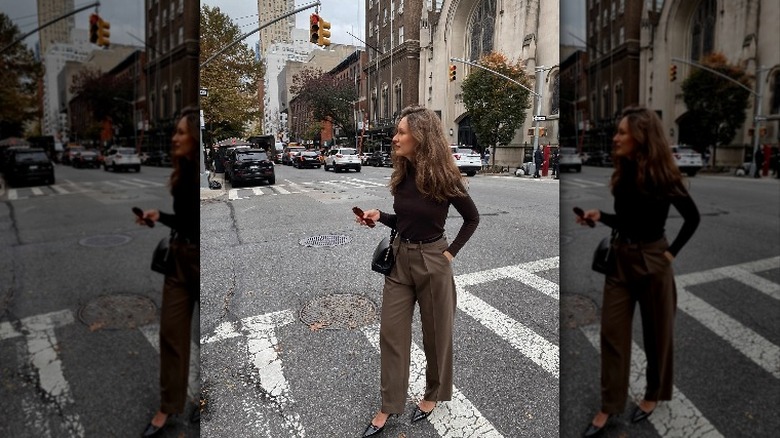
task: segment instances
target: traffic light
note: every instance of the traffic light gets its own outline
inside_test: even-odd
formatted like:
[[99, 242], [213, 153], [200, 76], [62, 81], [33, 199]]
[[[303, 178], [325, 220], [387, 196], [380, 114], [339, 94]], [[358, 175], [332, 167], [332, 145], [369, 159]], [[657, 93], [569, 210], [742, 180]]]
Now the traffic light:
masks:
[[318, 14], [310, 14], [310, 42], [317, 45], [319, 38], [319, 26], [320, 18]]
[[451, 82], [456, 80], [456, 74], [457, 66], [453, 64], [451, 64], [449, 68], [449, 79]]
[[676, 80], [677, 76], [677, 67], [675, 64], [671, 64], [670, 66], [669, 73], [669, 78], [670, 82], [674, 82]]
[[319, 16], [319, 22], [318, 37], [317, 44], [322, 47], [326, 47], [331, 44], [329, 38], [331, 35], [330, 29], [331, 27], [331, 23], [326, 21]]
[[89, 39], [90, 43], [95, 44], [98, 38], [98, 23], [99, 19], [98, 15], [94, 13], [90, 15], [89, 22]]
[[110, 24], [108, 21], [104, 21], [102, 18], [98, 17], [97, 45], [103, 47], [108, 47], [110, 44], [109, 38], [110, 36], [109, 28], [110, 30]]

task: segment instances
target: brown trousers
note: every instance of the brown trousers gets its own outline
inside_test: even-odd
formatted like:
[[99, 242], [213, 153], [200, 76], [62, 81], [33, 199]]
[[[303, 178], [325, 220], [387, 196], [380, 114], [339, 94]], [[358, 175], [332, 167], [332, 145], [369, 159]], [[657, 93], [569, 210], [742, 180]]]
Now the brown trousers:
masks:
[[419, 303], [423, 334], [423, 342], [426, 359], [426, 387], [424, 399], [430, 401], [441, 401], [450, 400], [452, 396], [453, 364], [453, 325], [456, 306], [456, 292], [451, 264], [442, 253], [448, 247], [447, 240], [443, 238], [436, 242], [425, 244], [412, 244], [395, 241], [393, 245], [396, 256], [396, 262], [392, 272], [385, 280], [381, 313], [380, 336], [382, 412], [399, 414], [404, 411], [410, 371], [411, 328], [415, 302]]
[[647, 361], [645, 399], [649, 401], [671, 400], [673, 384], [673, 331], [677, 297], [672, 265], [662, 253], [669, 247], [666, 238], [654, 242], [629, 244], [618, 242], [613, 245], [618, 265], [613, 275], [607, 275], [604, 290], [601, 329], [601, 373], [602, 411], [606, 413], [621, 413], [624, 409], [628, 393], [632, 342], [632, 322], [635, 305], [638, 301], [641, 315], [644, 344]]
[[169, 414], [182, 413], [186, 402], [189, 372], [191, 333], [191, 324], [195, 304], [199, 299], [199, 246], [173, 241], [170, 246], [175, 262], [174, 272], [165, 276], [161, 311], [160, 334], [160, 367], [161, 411]]

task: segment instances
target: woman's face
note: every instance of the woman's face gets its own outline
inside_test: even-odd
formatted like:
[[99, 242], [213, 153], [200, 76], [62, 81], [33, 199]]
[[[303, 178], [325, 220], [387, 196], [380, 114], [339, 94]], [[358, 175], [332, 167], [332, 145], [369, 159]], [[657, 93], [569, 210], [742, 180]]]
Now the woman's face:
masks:
[[397, 156], [404, 157], [408, 159], [413, 159], [415, 155], [418, 144], [417, 140], [412, 135], [408, 127], [407, 117], [403, 117], [399, 122], [394, 136], [392, 140], [395, 153]]
[[636, 147], [636, 142], [629, 132], [629, 127], [628, 120], [625, 116], [620, 122], [616, 133], [613, 139], [615, 156], [626, 158], [633, 158]]
[[192, 149], [195, 147], [193, 138], [189, 135], [189, 131], [186, 117], [182, 117], [178, 123], [172, 140], [173, 146], [173, 156], [185, 157], [192, 154]]

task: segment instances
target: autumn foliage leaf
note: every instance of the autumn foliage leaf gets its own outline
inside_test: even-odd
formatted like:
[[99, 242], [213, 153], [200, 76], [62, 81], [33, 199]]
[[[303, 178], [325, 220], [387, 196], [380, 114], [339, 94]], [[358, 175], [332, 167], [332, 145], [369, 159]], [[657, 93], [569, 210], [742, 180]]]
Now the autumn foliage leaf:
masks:
[[308, 135], [313, 133], [322, 121], [329, 120], [336, 127], [340, 128], [342, 135], [354, 139], [356, 134], [354, 116], [354, 103], [358, 98], [354, 81], [347, 79], [339, 79], [328, 73], [323, 73], [320, 69], [306, 68], [302, 69], [299, 73], [293, 76], [293, 83], [289, 91], [300, 100], [309, 111], [305, 116]]

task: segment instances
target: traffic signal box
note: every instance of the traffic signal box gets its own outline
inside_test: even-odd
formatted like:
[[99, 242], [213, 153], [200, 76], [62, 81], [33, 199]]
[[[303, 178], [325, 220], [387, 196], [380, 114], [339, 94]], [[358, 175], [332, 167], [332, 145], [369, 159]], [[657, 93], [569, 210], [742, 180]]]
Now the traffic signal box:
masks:
[[330, 30], [331, 24], [323, 19], [317, 14], [310, 14], [310, 42], [322, 47], [326, 47], [331, 44], [329, 38], [331, 34]]
[[677, 76], [677, 67], [675, 64], [671, 64], [670, 66], [669, 73], [669, 78], [670, 82], [674, 82], [676, 80]]
[[110, 44], [110, 22], [103, 20], [98, 14], [92, 14], [90, 17], [90, 42], [102, 47], [108, 47]]
[[90, 43], [95, 44], [97, 43], [98, 35], [98, 26], [99, 16], [94, 13], [90, 15], [89, 22], [89, 39]]
[[456, 76], [457, 66], [453, 64], [451, 64], [449, 68], [449, 79], [451, 82], [456, 80]]

